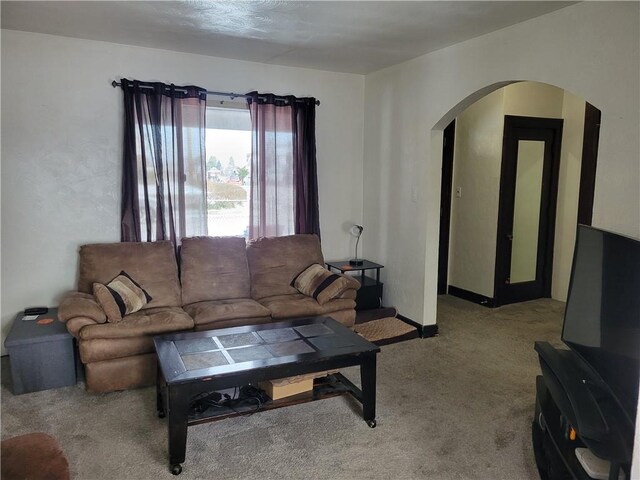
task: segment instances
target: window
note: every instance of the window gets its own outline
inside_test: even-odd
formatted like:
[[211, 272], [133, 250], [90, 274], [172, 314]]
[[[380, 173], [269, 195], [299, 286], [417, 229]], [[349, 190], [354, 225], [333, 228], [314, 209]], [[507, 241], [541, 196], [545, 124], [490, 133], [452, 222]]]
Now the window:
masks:
[[122, 241], [152, 241], [169, 238], [177, 247], [182, 237], [207, 234], [218, 236], [240, 235], [253, 238], [301, 233], [319, 233], [315, 131], [315, 98], [309, 97], [300, 99], [253, 92], [242, 96], [247, 102], [222, 101], [207, 105], [205, 89], [191, 86], [175, 88], [156, 83], [150, 84], [122, 79], [125, 117], [121, 237]]
[[219, 105], [207, 106], [206, 131], [206, 168], [208, 236], [241, 236], [248, 237], [250, 214], [251, 138], [251, 121], [249, 111], [244, 102], [224, 102]]

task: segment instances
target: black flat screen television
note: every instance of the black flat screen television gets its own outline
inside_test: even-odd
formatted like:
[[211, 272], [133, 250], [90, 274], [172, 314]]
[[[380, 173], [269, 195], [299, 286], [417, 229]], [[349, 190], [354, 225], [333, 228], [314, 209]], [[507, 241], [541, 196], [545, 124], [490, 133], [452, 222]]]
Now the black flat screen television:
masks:
[[579, 224], [562, 334], [562, 340], [595, 370], [607, 385], [622, 407], [631, 422], [635, 422], [640, 374], [640, 241], [635, 239]]

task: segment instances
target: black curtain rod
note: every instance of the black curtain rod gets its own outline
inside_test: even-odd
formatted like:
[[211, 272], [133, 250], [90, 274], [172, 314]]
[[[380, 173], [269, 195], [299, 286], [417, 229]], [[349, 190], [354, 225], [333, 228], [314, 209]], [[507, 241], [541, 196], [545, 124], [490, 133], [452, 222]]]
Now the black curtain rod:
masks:
[[[235, 98], [248, 98], [251, 96], [244, 94], [240, 94], [228, 92], [206, 91], [206, 95], [224, 96], [229, 97], [233, 100]], [[113, 88], [119, 87], [123, 84], [114, 80], [111, 84]], [[276, 99], [281, 100], [288, 100], [288, 98], [280, 96], [275, 96]], [[153, 88], [155, 87], [141, 85], [140, 88]], [[177, 91], [188, 92], [184, 89], [176, 88]], [[321, 101], [317, 100], [316, 99], [315, 104], [319, 106]], [[296, 99], [297, 102], [304, 102], [304, 100]], [[258, 97], [261, 98], [267, 98], [265, 97]]]

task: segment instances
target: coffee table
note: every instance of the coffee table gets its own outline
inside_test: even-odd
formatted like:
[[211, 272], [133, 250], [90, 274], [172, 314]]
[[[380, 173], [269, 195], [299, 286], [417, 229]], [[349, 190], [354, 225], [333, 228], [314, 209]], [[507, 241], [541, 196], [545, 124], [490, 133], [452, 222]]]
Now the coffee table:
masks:
[[188, 426], [244, 414], [241, 412], [226, 412], [220, 415], [202, 416], [189, 416], [189, 405], [193, 398], [201, 394], [270, 380], [360, 365], [361, 389], [339, 373], [330, 376], [328, 383], [319, 381], [312, 392], [262, 404], [260, 411], [349, 393], [362, 404], [364, 419], [371, 428], [375, 428], [376, 355], [380, 349], [333, 319], [326, 317], [314, 317], [266, 324], [156, 336], [154, 341], [159, 363], [157, 387], [157, 411], [162, 419], [168, 413], [168, 443], [170, 470], [174, 475], [180, 474], [185, 457]]

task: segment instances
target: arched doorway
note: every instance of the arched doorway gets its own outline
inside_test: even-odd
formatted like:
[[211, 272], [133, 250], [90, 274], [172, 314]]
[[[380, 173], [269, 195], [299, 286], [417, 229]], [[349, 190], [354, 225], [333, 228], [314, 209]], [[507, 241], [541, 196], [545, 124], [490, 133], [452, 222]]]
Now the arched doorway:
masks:
[[[553, 271], [547, 271], [550, 285], [552, 275], [556, 286], [553, 294], [543, 295], [563, 300], [567, 289], [575, 233], [576, 223], [591, 224], [600, 118], [600, 111], [581, 98], [555, 86], [532, 82], [505, 82], [489, 86], [468, 97], [453, 108], [435, 126], [432, 133], [443, 128], [442, 157], [442, 189], [441, 194], [438, 293], [449, 293], [486, 306], [496, 306], [507, 302], [495, 295], [497, 282], [505, 280], [497, 276], [497, 268], [504, 268], [499, 261], [500, 248], [504, 248], [505, 242], [498, 241], [498, 205], [501, 195], [499, 181], [503, 180], [505, 116], [514, 114], [526, 118], [551, 118], [566, 125], [561, 137], [566, 146], [558, 160], [559, 183], [558, 228], [551, 232], [560, 243], [549, 256]], [[462, 257], [456, 261], [456, 252]]]

